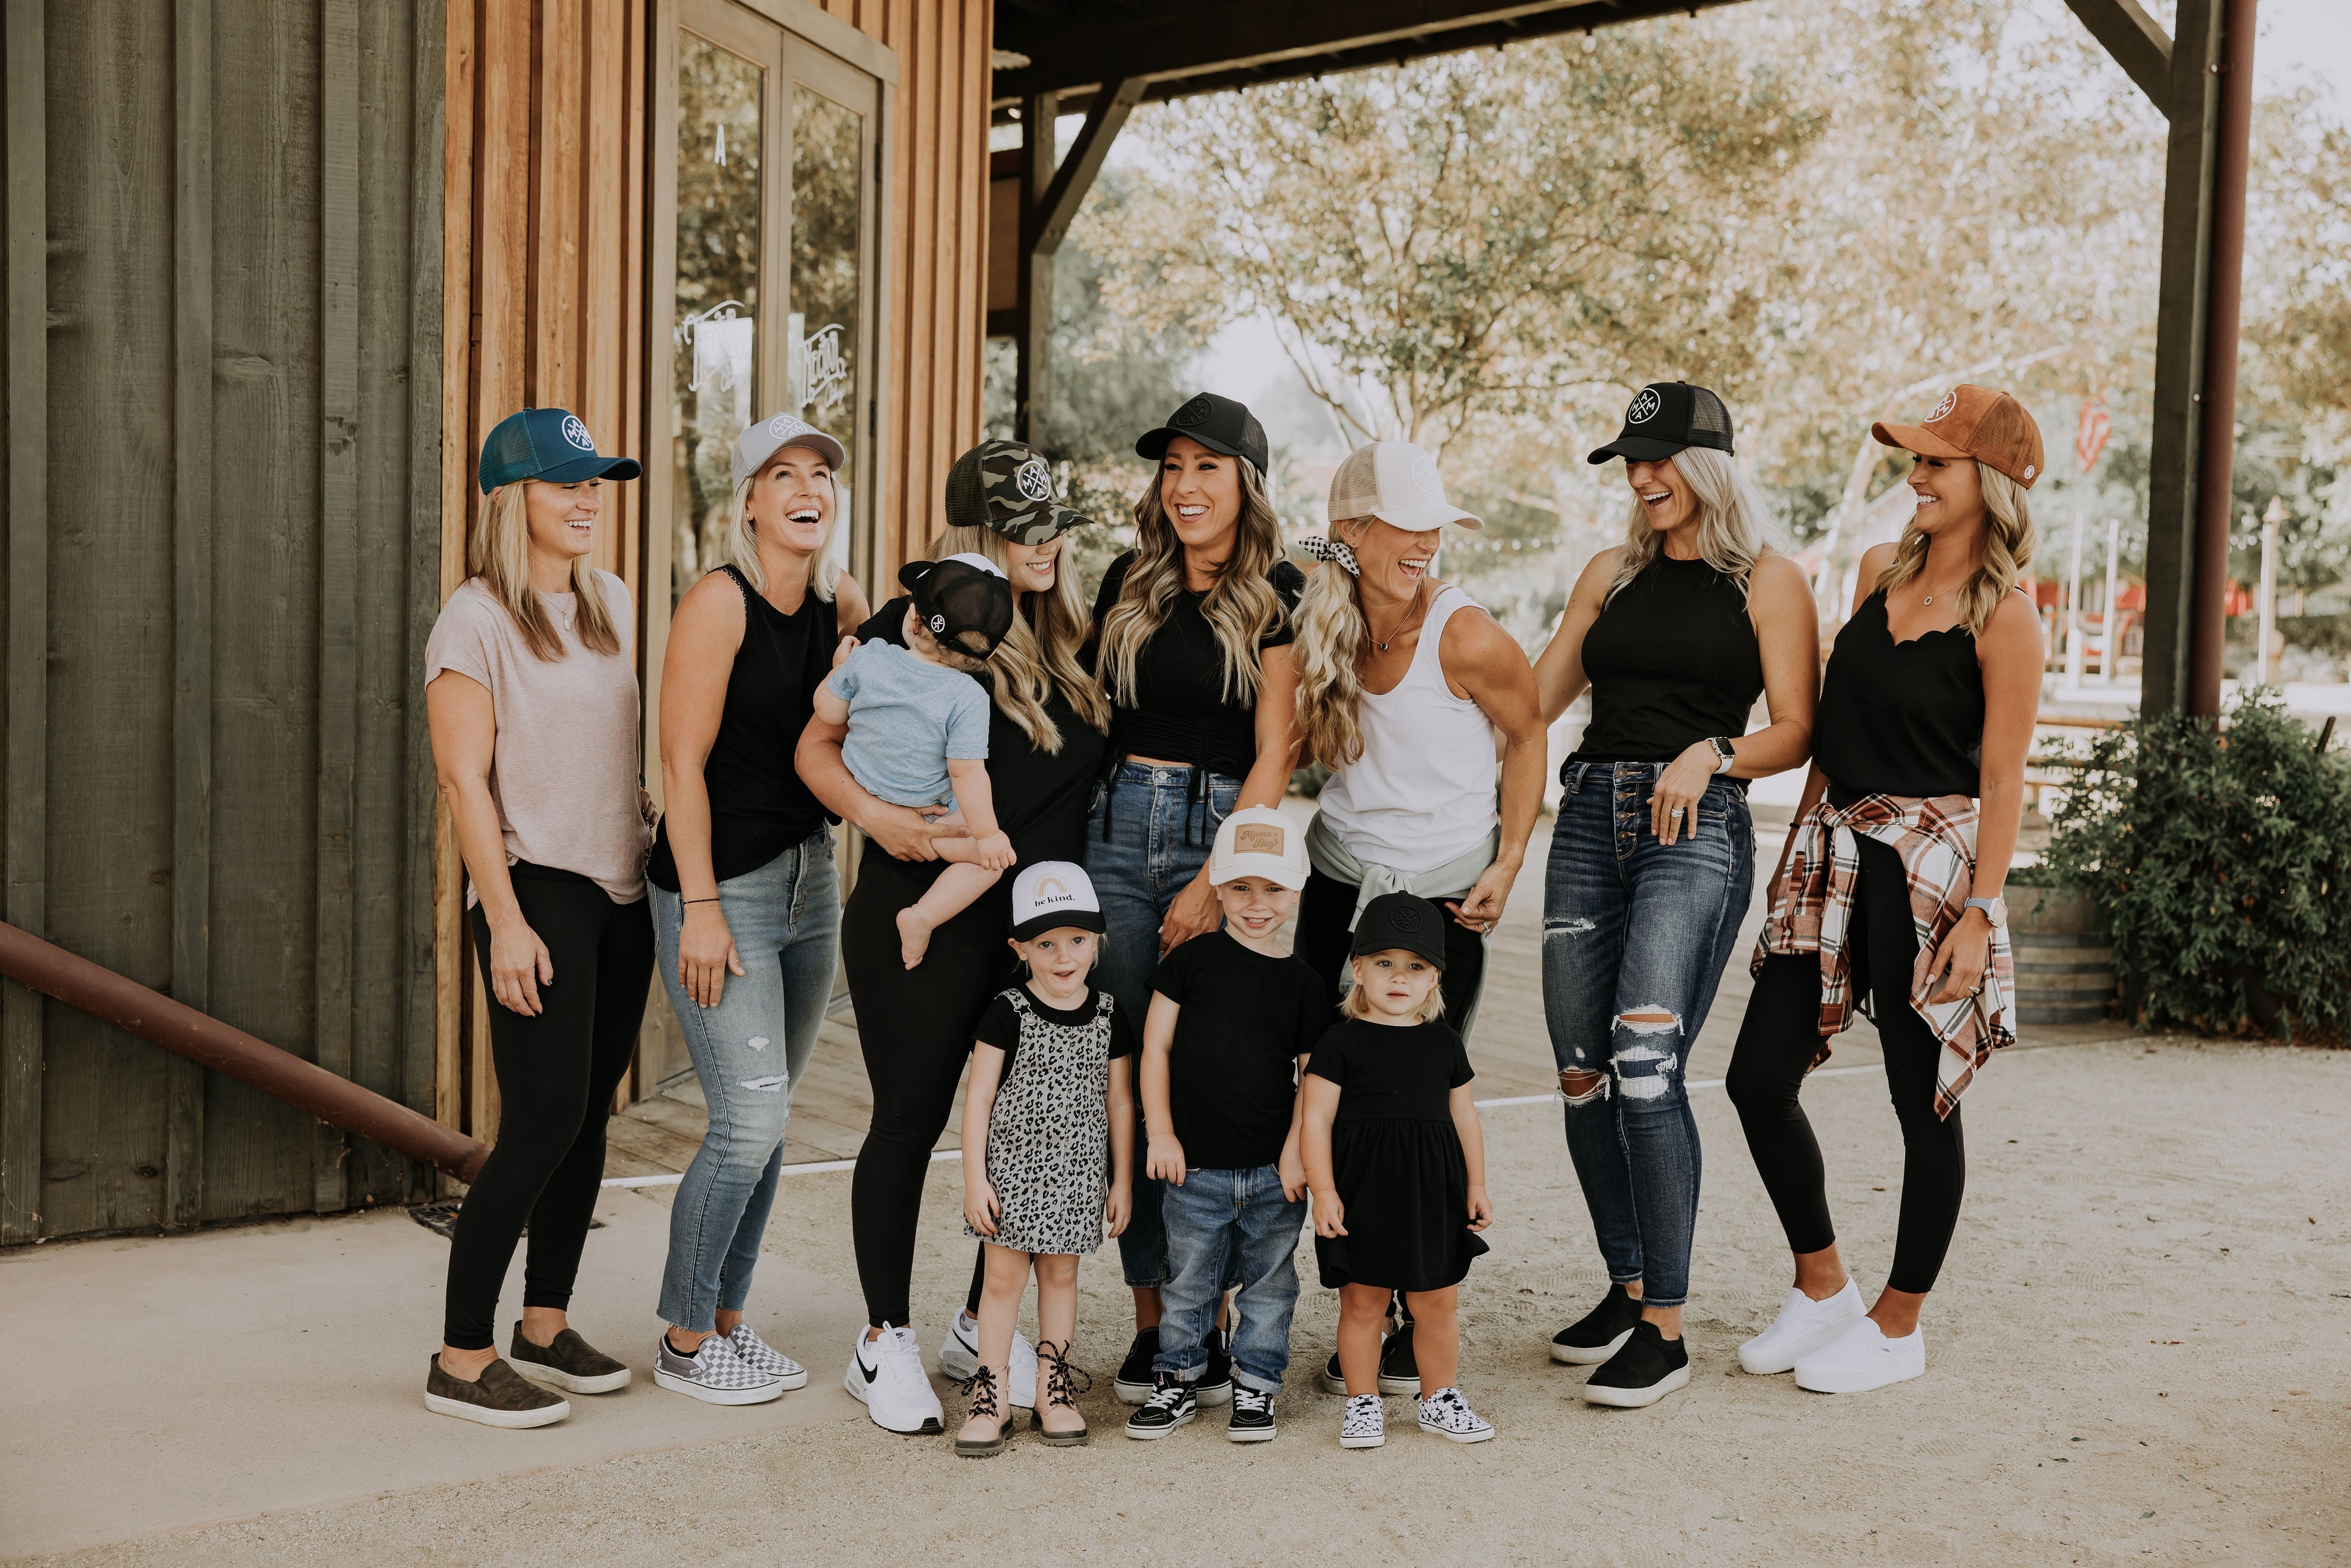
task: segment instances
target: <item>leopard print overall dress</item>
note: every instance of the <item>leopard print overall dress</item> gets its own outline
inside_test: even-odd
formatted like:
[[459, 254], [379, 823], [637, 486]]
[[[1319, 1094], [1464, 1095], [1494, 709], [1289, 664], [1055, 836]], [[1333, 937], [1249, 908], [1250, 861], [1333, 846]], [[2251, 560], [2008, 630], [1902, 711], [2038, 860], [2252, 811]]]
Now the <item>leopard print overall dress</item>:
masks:
[[1107, 992], [1096, 991], [1094, 1015], [1084, 1025], [1066, 1026], [1049, 1021], [1034, 1010], [1025, 986], [1003, 992], [1019, 1018], [1019, 1039], [997, 1094], [989, 1122], [985, 1166], [1002, 1208], [994, 1242], [1008, 1249], [1034, 1253], [1091, 1255], [1102, 1242], [1108, 1181], [1109, 1121], [1106, 1103], [1113, 1000]]

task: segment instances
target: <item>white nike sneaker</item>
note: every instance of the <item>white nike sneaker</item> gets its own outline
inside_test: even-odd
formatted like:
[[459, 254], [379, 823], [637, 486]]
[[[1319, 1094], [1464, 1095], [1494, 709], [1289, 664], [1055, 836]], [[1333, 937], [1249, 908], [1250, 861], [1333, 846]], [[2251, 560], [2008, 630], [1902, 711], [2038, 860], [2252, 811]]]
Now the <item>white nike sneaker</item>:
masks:
[[879, 1337], [869, 1341], [862, 1327], [858, 1331], [843, 1382], [848, 1392], [867, 1406], [871, 1419], [883, 1428], [904, 1435], [935, 1435], [943, 1431], [943, 1409], [922, 1366], [918, 1340], [911, 1327], [883, 1323]]
[[1795, 1384], [1802, 1388], [1821, 1393], [1860, 1393], [1923, 1375], [1925, 1368], [1923, 1328], [1899, 1338], [1887, 1338], [1874, 1321], [1865, 1316], [1849, 1324], [1835, 1341], [1799, 1360], [1793, 1368]]
[[[957, 1383], [968, 1381], [980, 1366], [977, 1322], [958, 1308], [938, 1354], [938, 1368], [941, 1375]], [[1016, 1327], [1011, 1344], [1009, 1371], [1011, 1386], [1009, 1402], [1014, 1407], [1035, 1410], [1039, 1361], [1033, 1344]]]
[[1791, 1289], [1773, 1324], [1739, 1347], [1738, 1357], [1742, 1369], [1751, 1375], [1775, 1375], [1791, 1371], [1802, 1358], [1834, 1343], [1865, 1310], [1856, 1283], [1849, 1277], [1843, 1288], [1830, 1298], [1815, 1301], [1798, 1289]]

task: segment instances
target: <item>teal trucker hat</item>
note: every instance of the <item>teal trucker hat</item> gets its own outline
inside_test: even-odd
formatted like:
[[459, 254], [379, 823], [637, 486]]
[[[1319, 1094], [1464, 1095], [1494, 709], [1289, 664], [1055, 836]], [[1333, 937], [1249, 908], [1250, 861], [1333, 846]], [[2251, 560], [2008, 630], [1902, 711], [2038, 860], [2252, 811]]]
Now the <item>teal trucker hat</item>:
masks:
[[635, 458], [600, 456], [585, 423], [570, 412], [559, 408], [525, 408], [503, 419], [484, 442], [478, 469], [479, 486], [486, 495], [501, 486], [530, 478], [554, 483], [571, 483], [589, 478], [635, 479], [643, 471]]

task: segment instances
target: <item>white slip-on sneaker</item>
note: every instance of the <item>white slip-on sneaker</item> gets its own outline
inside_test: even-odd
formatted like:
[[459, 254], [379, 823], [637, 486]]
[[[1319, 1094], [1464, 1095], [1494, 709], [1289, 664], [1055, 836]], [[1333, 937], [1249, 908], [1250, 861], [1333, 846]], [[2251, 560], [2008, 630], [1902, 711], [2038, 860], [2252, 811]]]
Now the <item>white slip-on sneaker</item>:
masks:
[[658, 1338], [653, 1376], [657, 1385], [714, 1405], [735, 1406], [764, 1403], [779, 1397], [785, 1390], [781, 1381], [772, 1374], [743, 1360], [729, 1339], [714, 1333], [704, 1339], [694, 1354], [683, 1354], [671, 1345], [666, 1330]]
[[[938, 1354], [938, 1368], [942, 1376], [957, 1383], [967, 1382], [979, 1367], [977, 1322], [958, 1308]], [[1033, 1344], [1016, 1328], [1012, 1340], [1009, 1368], [1011, 1386], [1008, 1404], [1019, 1408], [1035, 1410], [1039, 1359]]]
[[1849, 1324], [1835, 1341], [1797, 1361], [1793, 1369], [1795, 1385], [1810, 1391], [1836, 1394], [1865, 1392], [1922, 1375], [1925, 1369], [1923, 1328], [1899, 1338], [1887, 1338], [1874, 1321], [1864, 1315]]
[[776, 1377], [786, 1392], [804, 1388], [809, 1375], [803, 1366], [769, 1346], [747, 1322], [739, 1322], [728, 1338], [738, 1355], [750, 1364]]
[[1369, 1448], [1383, 1446], [1384, 1442], [1384, 1407], [1377, 1394], [1349, 1396], [1343, 1413], [1339, 1442], [1343, 1448]]
[[1421, 1430], [1460, 1443], [1477, 1443], [1490, 1439], [1496, 1429], [1470, 1408], [1455, 1386], [1438, 1390], [1417, 1402], [1417, 1423]]
[[883, 1323], [879, 1337], [868, 1341], [863, 1328], [858, 1329], [843, 1382], [848, 1392], [865, 1405], [874, 1424], [900, 1435], [936, 1435], [944, 1430], [944, 1412], [923, 1368], [917, 1339], [911, 1327]]
[[1834, 1342], [1865, 1310], [1856, 1282], [1849, 1277], [1843, 1288], [1830, 1298], [1814, 1301], [1799, 1289], [1791, 1289], [1773, 1324], [1739, 1346], [1738, 1358], [1743, 1370], [1751, 1375], [1775, 1375], [1792, 1371], [1798, 1361]]

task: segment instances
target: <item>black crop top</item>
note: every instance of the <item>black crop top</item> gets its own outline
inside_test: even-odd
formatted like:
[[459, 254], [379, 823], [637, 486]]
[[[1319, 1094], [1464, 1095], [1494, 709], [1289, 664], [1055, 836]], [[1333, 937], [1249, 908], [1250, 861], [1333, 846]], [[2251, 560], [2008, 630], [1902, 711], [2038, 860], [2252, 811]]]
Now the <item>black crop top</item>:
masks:
[[1963, 626], [1929, 632], [1902, 643], [1892, 641], [1884, 591], [1872, 592], [1838, 633], [1826, 666], [1813, 737], [1814, 758], [1838, 805], [1874, 792], [1903, 798], [1977, 797], [1986, 702], [1975, 636]]
[[1572, 760], [1595, 763], [1669, 762], [1696, 743], [1718, 736], [1735, 738], [1746, 733], [1750, 715], [1764, 685], [1760, 646], [1745, 595], [1737, 582], [1700, 559], [1677, 560], [1661, 553], [1608, 601], [1585, 633], [1581, 658], [1592, 688], [1593, 715]]
[[[1205, 593], [1178, 591], [1165, 622], [1136, 653], [1136, 706], [1118, 706], [1115, 693], [1109, 748], [1115, 757], [1137, 756], [1192, 766], [1236, 778], [1245, 778], [1256, 762], [1255, 699], [1226, 697], [1221, 649], [1202, 608]], [[1287, 559], [1277, 562], [1267, 574], [1282, 609], [1280, 618], [1259, 643], [1259, 651], [1294, 641], [1293, 613], [1305, 583], [1303, 573]], [[1103, 619], [1118, 599], [1135, 552], [1130, 551], [1111, 563], [1095, 599], [1094, 622], [1097, 643]], [[1112, 685], [1098, 667], [1105, 693]]]

